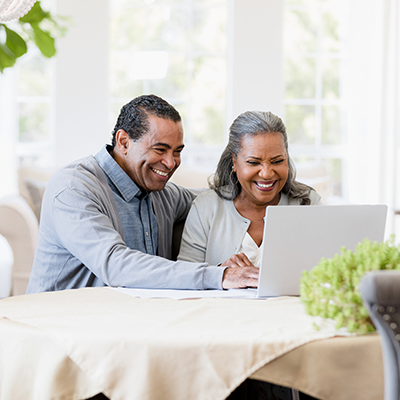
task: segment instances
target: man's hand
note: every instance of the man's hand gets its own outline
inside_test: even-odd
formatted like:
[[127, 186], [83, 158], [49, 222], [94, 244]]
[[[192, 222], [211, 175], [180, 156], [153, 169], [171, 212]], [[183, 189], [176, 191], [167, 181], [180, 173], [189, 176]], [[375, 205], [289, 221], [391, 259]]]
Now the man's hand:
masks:
[[248, 259], [244, 253], [239, 253], [241, 254], [236, 254], [222, 264], [222, 266], [229, 266], [225, 270], [223, 278], [222, 285], [223, 289], [253, 287], [257, 287], [258, 281], [259, 269], [255, 267]]

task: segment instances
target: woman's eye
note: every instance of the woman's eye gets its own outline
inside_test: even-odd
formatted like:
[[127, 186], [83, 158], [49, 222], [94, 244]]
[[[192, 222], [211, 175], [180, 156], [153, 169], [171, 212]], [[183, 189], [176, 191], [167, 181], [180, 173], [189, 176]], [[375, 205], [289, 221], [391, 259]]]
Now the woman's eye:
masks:
[[255, 161], [247, 161], [247, 164], [254, 166], [259, 164], [259, 162]]
[[283, 162], [285, 160], [281, 159], [279, 160], [275, 160], [271, 163], [275, 164], [279, 164]]

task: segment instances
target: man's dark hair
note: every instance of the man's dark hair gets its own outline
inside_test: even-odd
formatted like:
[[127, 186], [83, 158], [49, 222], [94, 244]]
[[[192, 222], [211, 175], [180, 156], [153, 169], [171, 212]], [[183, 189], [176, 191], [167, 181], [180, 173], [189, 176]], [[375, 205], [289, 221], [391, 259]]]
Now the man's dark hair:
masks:
[[148, 132], [149, 127], [148, 116], [151, 115], [161, 118], [171, 120], [175, 122], [181, 122], [181, 117], [177, 110], [165, 100], [155, 95], [143, 95], [135, 98], [122, 107], [112, 134], [112, 148], [116, 146], [116, 141], [115, 137], [118, 130], [122, 129], [128, 133], [129, 137], [135, 141], [139, 140], [144, 134]]

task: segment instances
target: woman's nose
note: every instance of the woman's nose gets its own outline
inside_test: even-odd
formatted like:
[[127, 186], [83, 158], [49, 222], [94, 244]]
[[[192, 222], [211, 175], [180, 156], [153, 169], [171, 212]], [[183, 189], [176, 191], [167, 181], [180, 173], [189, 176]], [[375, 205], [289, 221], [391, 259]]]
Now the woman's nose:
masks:
[[263, 179], [268, 179], [273, 177], [273, 170], [271, 166], [269, 165], [263, 165], [259, 173], [260, 177], [265, 178]]

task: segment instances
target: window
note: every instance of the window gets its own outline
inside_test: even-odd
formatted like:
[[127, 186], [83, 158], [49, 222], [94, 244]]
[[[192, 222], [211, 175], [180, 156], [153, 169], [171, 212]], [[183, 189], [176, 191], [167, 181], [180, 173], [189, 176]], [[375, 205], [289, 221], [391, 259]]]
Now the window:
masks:
[[183, 119], [186, 146], [183, 154], [186, 166], [216, 163], [222, 150], [225, 139], [226, 90], [227, 8], [227, 0], [134, 0], [129, 2], [121, 0], [110, 0], [111, 12], [110, 39], [110, 77], [111, 95], [110, 132], [123, 105], [138, 95], [154, 93], [164, 98], [177, 108]]
[[[322, 185], [329, 202], [351, 201], [356, 202], [375, 198], [376, 189], [358, 178], [363, 175], [380, 179], [369, 169], [369, 159], [376, 157], [381, 139], [374, 133], [381, 128], [365, 121], [364, 110], [375, 110], [376, 104], [359, 107], [360, 100], [374, 99], [379, 103], [381, 82], [374, 80], [376, 64], [369, 57], [370, 47], [383, 49], [379, 41], [365, 40], [369, 25], [380, 21], [368, 7], [362, 12], [372, 14], [371, 19], [353, 17], [360, 15], [357, 7], [344, 0], [198, 0], [92, 0], [76, 6], [75, 2], [57, 2], [57, 14], [72, 18], [65, 38], [59, 41], [57, 60], [46, 60], [30, 52], [18, 66], [0, 77], [0, 130], [3, 152], [0, 161], [5, 169], [17, 171], [18, 165], [32, 162], [63, 164], [96, 151], [108, 140], [121, 106], [136, 96], [145, 93], [155, 93], [167, 99], [181, 112], [184, 124], [186, 148], [183, 154], [183, 165], [188, 168], [198, 166], [212, 172], [226, 143], [229, 126], [238, 113], [251, 109], [268, 109], [282, 116], [288, 128], [291, 153], [298, 168], [298, 176], [318, 189]], [[365, 139], [368, 130], [369, 152], [359, 149], [356, 144]], [[354, 34], [354, 23], [367, 25], [358, 36]], [[354, 59], [362, 50], [366, 54], [361, 63]], [[347, 107], [347, 102], [357, 106], [356, 113]], [[2, 191], [8, 184], [4, 180], [11, 179], [8, 174], [2, 181]], [[360, 92], [367, 93], [362, 99], [356, 98]], [[97, 14], [92, 13], [95, 2]]]
[[346, 59], [346, 15], [345, 2], [341, 0], [286, 0], [284, 14], [284, 119], [288, 130], [291, 154], [299, 168], [299, 175], [305, 177], [304, 181], [322, 191], [326, 202], [337, 202], [346, 197], [346, 142], [347, 138], [346, 121], [345, 92], [343, 82]]
[[19, 167], [26, 165], [45, 166], [52, 165], [53, 161], [51, 148], [52, 144], [51, 119], [51, 113], [50, 104], [52, 79], [51, 61], [43, 57], [37, 49], [30, 49], [28, 54], [19, 63], [16, 70], [16, 82], [18, 126], [18, 134], [16, 140], [16, 152]]

